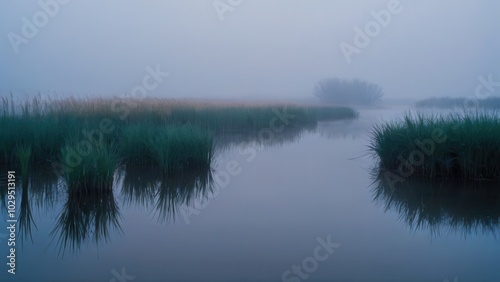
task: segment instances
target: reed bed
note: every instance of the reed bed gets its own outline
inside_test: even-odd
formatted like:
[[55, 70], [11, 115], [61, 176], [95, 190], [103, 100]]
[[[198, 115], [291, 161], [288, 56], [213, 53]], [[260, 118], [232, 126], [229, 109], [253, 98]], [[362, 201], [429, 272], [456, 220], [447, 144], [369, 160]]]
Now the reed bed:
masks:
[[463, 109], [473, 108], [496, 109], [500, 109], [500, 97], [488, 97], [481, 99], [472, 96], [468, 98], [462, 97], [450, 98], [452, 97], [434, 97], [421, 100], [416, 102], [415, 105], [418, 108], [458, 108]]
[[165, 174], [172, 172], [176, 172], [198, 168], [209, 168], [212, 161], [213, 153], [213, 138], [210, 133], [192, 126], [183, 125], [175, 127], [161, 127], [148, 134], [148, 146], [154, 159]]
[[185, 125], [173, 126], [159, 126], [149, 123], [148, 124], [125, 126], [122, 130], [121, 156], [125, 159], [123, 163], [132, 162], [145, 165], [151, 164], [155, 164], [162, 169], [163, 173], [169, 173], [181, 170], [190, 169], [201, 167], [209, 167], [212, 160], [214, 147], [213, 142], [213, 137], [211, 133], [196, 126]]
[[474, 112], [476, 113], [454, 114], [443, 116], [432, 115], [428, 116], [407, 114], [400, 120], [374, 126], [370, 148], [379, 159], [380, 168], [394, 171], [406, 177], [404, 174], [421, 175], [436, 178], [468, 179], [479, 180], [500, 180], [500, 120], [497, 114], [484, 112]]
[[101, 146], [97, 147], [84, 156], [78, 155], [76, 142], [72, 142], [61, 149], [61, 162], [74, 162], [71, 168], [65, 170], [62, 176], [70, 190], [84, 190], [95, 189], [106, 190], [112, 188], [114, 179], [114, 173], [119, 162], [119, 157], [117, 149], [114, 147]]
[[[186, 138], [195, 138], [206, 131], [211, 133], [268, 128], [273, 118], [289, 126], [299, 126], [315, 124], [319, 120], [332, 119], [355, 118], [357, 113], [350, 108], [309, 106], [286, 104], [250, 104], [223, 102], [198, 102], [194, 101], [150, 98], [141, 100], [125, 99], [79, 99], [69, 98], [65, 99], [43, 100], [37, 97], [17, 104], [11, 99], [3, 97], [0, 109], [0, 163], [13, 163], [18, 161], [12, 149], [21, 144], [32, 148], [30, 163], [41, 163], [54, 161], [60, 158], [61, 148], [65, 146], [69, 137], [81, 140], [87, 140], [82, 131], [100, 130], [104, 120], [110, 132], [104, 132], [101, 141], [107, 145], [114, 143], [122, 145], [124, 137], [130, 141], [134, 133], [141, 135], [141, 131], [149, 131], [153, 126], [157, 132], [160, 127], [192, 126], [191, 130], [179, 129], [177, 133], [184, 134]], [[195, 127], [199, 129], [200, 133], [195, 133]], [[131, 146], [124, 145], [120, 147], [130, 148]], [[150, 140], [143, 140], [145, 144]]]
[[[185, 100], [150, 98], [140, 100], [119, 98], [111, 99], [78, 99], [72, 98], [43, 100], [39, 97], [16, 103], [13, 98], [3, 97], [0, 109], [0, 164], [22, 164], [22, 168], [43, 167], [52, 167], [66, 182], [68, 186], [80, 188], [89, 186], [106, 187], [112, 182], [113, 174], [117, 166], [132, 162], [155, 164], [166, 174], [202, 167], [210, 166], [214, 152], [214, 135], [222, 136], [232, 132], [250, 131], [255, 132], [273, 125], [288, 128], [296, 128], [313, 127], [321, 120], [353, 119], [358, 115], [351, 108], [327, 106], [312, 106], [289, 104], [270, 104], [219, 102], [200, 102]], [[27, 158], [28, 148], [30, 153]]]

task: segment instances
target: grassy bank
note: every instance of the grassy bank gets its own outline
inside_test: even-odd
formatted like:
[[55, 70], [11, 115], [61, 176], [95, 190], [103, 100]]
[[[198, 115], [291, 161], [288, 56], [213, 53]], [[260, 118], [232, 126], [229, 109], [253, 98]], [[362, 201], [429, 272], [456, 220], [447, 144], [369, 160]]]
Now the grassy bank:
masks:
[[378, 125], [374, 128], [370, 149], [378, 156], [381, 169], [391, 170], [395, 172], [394, 176], [405, 178], [409, 175], [421, 175], [433, 178], [446, 178], [484, 180], [500, 180], [500, 119], [493, 114], [483, 113], [441, 116], [428, 116], [407, 114], [402, 120]]
[[149, 164], [154, 163], [158, 164], [164, 173], [173, 172], [179, 169], [189, 169], [197, 167], [209, 167], [211, 162], [214, 148], [213, 143], [213, 137], [211, 133], [198, 127], [189, 125], [167, 126], [156, 126], [149, 123], [126, 126], [122, 128], [121, 136], [120, 151], [125, 163], [129, 162], [133, 162], [137, 164]]
[[358, 114], [350, 108], [340, 107], [311, 106], [288, 104], [251, 104], [219, 102], [201, 102], [151, 98], [141, 100], [125, 99], [74, 99], [42, 100], [35, 98], [18, 103], [4, 97], [0, 111], [0, 164], [20, 164], [24, 174], [29, 169], [40, 168], [54, 170], [72, 187], [94, 186], [101, 187], [109, 187], [113, 180], [113, 173], [117, 166], [131, 162], [157, 165], [166, 174], [210, 166], [214, 152], [214, 136], [225, 136], [235, 132], [250, 131], [257, 132], [262, 129], [282, 130], [315, 126], [319, 120], [331, 120], [355, 118]]
[[496, 109], [500, 109], [500, 97], [489, 97], [482, 99], [474, 98], [476, 97], [472, 96], [468, 98], [460, 97], [456, 98], [446, 97], [442, 97], [438, 98], [436, 97], [424, 99], [416, 102], [415, 105], [418, 108], [444, 108], [448, 109], [457, 108], [463, 109], [473, 108]]

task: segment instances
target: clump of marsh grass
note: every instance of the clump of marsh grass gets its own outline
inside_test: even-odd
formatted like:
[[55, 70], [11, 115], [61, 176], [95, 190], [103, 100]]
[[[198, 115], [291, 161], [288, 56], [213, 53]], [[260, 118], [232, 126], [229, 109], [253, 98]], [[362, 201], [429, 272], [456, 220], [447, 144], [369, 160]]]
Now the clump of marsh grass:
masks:
[[0, 116], [0, 129], [2, 133], [0, 136], [0, 162], [5, 163], [12, 163], [16, 162], [17, 154], [11, 149], [17, 147], [17, 143], [27, 147], [31, 147], [31, 158], [30, 162], [34, 164], [43, 164], [51, 159], [55, 159], [58, 155], [58, 151], [64, 140], [64, 134], [73, 131], [69, 128], [78, 128], [78, 123], [71, 124], [46, 116], [31, 117], [27, 116]]
[[380, 168], [391, 170], [400, 170], [404, 165], [405, 171], [409, 171], [414, 175], [422, 175], [434, 178], [450, 178], [482, 180], [500, 180], [500, 119], [495, 113], [475, 112], [476, 113], [454, 114], [443, 116], [432, 115], [428, 116], [407, 114], [400, 120], [377, 125], [373, 129], [370, 149], [378, 156]]
[[142, 125], [135, 125], [125, 126], [122, 130], [121, 154], [125, 163], [135, 162], [135, 164], [142, 164], [146, 165], [155, 164], [162, 170], [162, 173], [172, 173], [202, 167], [210, 167], [214, 152], [214, 139], [212, 134], [207, 130], [202, 129], [196, 126], [184, 125], [173, 126], [169, 125], [161, 126], [156, 126], [150, 123]]
[[169, 173], [198, 168], [203, 168], [210, 167], [214, 153], [213, 136], [207, 131], [192, 126], [166, 127], [157, 127], [153, 132], [149, 132], [149, 136], [148, 145], [152, 155], [155, 160], [164, 173]]
[[153, 131], [154, 125], [150, 123], [144, 124], [136, 124], [125, 126], [121, 129], [120, 146], [120, 153], [125, 163], [145, 164], [149, 164], [154, 162], [153, 156], [149, 146], [149, 137], [151, 132]]
[[71, 162], [72, 166], [64, 171], [63, 177], [69, 189], [85, 191], [95, 189], [102, 190], [111, 189], [114, 179], [114, 173], [120, 159], [119, 158], [118, 151], [115, 146], [108, 146], [103, 144], [92, 149], [83, 156], [81, 153], [77, 153], [79, 149], [75, 142], [70, 141], [68, 144], [61, 149], [62, 161]]

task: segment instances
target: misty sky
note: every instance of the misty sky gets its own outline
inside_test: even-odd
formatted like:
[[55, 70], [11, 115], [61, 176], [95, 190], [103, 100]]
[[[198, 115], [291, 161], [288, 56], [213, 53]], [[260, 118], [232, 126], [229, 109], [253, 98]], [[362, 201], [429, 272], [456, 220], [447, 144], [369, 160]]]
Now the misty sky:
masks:
[[[147, 94], [152, 96], [202, 98], [310, 98], [316, 81], [326, 77], [357, 77], [377, 83], [384, 87], [387, 97], [399, 98], [462, 95], [472, 95], [479, 75], [491, 74], [500, 82], [500, 1], [458, 1], [400, 0], [400, 13], [391, 15], [391, 19], [359, 54], [353, 54], [349, 64], [339, 46], [343, 42], [354, 45], [355, 27], [363, 29], [373, 18], [370, 12], [386, 9], [390, 0], [375, 1], [293, 0], [242, 0], [240, 5], [226, 6], [239, 1], [219, 1], [231, 10], [219, 15], [212, 0], [114, 1], [66, 1], [31, 38], [23, 38], [23, 17], [33, 24], [33, 16], [43, 10], [38, 1], [0, 1], [0, 60], [1, 66], [0, 93], [23, 91], [30, 93], [41, 91], [55, 91], [59, 93], [87, 95], [119, 95], [142, 83], [146, 66], [157, 67], [171, 75]], [[25, 40], [14, 47], [11, 43], [13, 34]], [[56, 0], [41, 0], [48, 3]]]

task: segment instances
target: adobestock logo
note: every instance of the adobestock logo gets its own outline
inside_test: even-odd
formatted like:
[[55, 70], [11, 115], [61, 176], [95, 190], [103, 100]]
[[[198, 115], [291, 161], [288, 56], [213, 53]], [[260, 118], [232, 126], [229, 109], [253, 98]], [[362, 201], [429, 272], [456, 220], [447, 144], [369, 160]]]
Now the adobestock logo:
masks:
[[473, 95], [468, 97], [464, 100], [463, 105], [465, 109], [476, 109], [480, 106], [479, 101], [486, 99], [493, 95], [496, 91], [496, 88], [500, 87], [500, 81], [493, 81], [493, 75], [489, 74], [486, 79], [484, 76], [479, 76], [478, 79], [479, 82], [476, 87]]
[[218, 0], [213, 1], [213, 6], [221, 22], [224, 21], [225, 17], [224, 15], [228, 12], [232, 12], [236, 9], [235, 8], [242, 4], [243, 0], [228, 0], [224, 1]]
[[121, 269], [121, 273], [119, 272], [115, 269], [112, 270], [111, 273], [114, 277], [109, 280], [109, 282], [120, 282], [133, 281], [135, 278], [135, 276], [129, 275], [127, 275], [125, 266]]
[[370, 12], [373, 20], [366, 23], [363, 29], [359, 28], [358, 26], [354, 27], [355, 34], [353, 40], [353, 45], [345, 42], [341, 42], [339, 46], [347, 62], [351, 63], [353, 54], [358, 54], [362, 52], [362, 50], [369, 46], [373, 38], [377, 37], [381, 33], [382, 29], [386, 27], [391, 23], [393, 15], [400, 14], [404, 9], [399, 0], [390, 0], [387, 5], [387, 9], [383, 9], [377, 12], [373, 11]]
[[327, 260], [331, 255], [334, 251], [334, 249], [339, 248], [342, 244], [331, 242], [331, 235], [328, 235], [325, 241], [320, 237], [315, 238], [318, 245], [314, 248], [312, 256], [304, 258], [300, 265], [293, 265], [290, 270], [286, 270], [281, 277], [281, 281], [286, 282], [298, 282], [309, 279], [312, 273], [318, 270], [319, 262], [323, 262]]
[[40, 0], [38, 3], [40, 10], [36, 11], [32, 16], [31, 19], [25, 18], [27, 17], [22, 17], [22, 22], [21, 33], [19, 34], [12, 32], [8, 32], [7, 36], [12, 47], [15, 53], [18, 54], [19, 52], [19, 48], [21, 44], [28, 44], [30, 39], [33, 39], [38, 33], [40, 29], [46, 26], [49, 22], [50, 18], [54, 18], [59, 12], [62, 5], [68, 4], [71, 0]]

